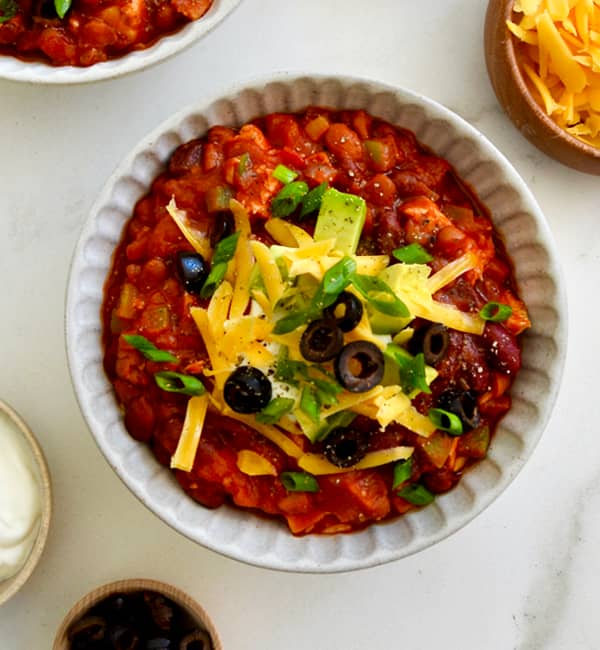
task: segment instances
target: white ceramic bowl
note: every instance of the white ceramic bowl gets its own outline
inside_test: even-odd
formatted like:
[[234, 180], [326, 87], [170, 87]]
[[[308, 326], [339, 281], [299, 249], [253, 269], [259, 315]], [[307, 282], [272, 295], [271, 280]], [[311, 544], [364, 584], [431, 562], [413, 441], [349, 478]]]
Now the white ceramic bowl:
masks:
[[15, 426], [22, 436], [30, 451], [37, 480], [39, 486], [41, 509], [40, 520], [35, 540], [25, 562], [14, 575], [4, 580], [0, 580], [0, 605], [7, 601], [19, 591], [27, 581], [40, 561], [46, 543], [50, 525], [52, 506], [52, 494], [49, 470], [42, 449], [34, 435], [22, 418], [7, 404], [0, 400], [0, 416], [7, 417]]
[[[70, 369], [82, 412], [98, 444], [111, 466], [138, 498], [167, 523], [191, 539], [222, 554], [259, 566], [292, 571], [336, 572], [372, 566], [412, 554], [440, 540], [469, 522], [506, 488], [530, 456], [548, 421], [558, 391], [566, 345], [566, 303], [562, 277], [548, 226], [528, 188], [511, 165], [485, 137], [451, 111], [417, 94], [377, 83], [349, 78], [302, 77], [280, 76], [235, 89], [224, 96], [177, 114], [144, 139], [124, 160], [104, 188], [82, 232], [73, 260], [67, 297], [66, 336]], [[239, 125], [259, 115], [277, 111], [297, 111], [310, 104], [342, 108], [360, 108], [416, 133], [419, 140], [450, 162], [487, 205], [513, 259], [520, 290], [528, 306], [533, 325], [523, 337], [523, 368], [512, 388], [513, 406], [498, 428], [487, 458], [468, 471], [456, 488], [423, 509], [387, 523], [375, 525], [351, 535], [293, 537], [285, 526], [229, 507], [207, 510], [185, 495], [169, 471], [159, 465], [147, 447], [134, 441], [126, 432], [113, 393], [102, 367], [100, 308], [112, 253], [136, 201], [144, 194], [178, 145], [201, 135], [213, 124]]]
[[201, 38], [215, 27], [232, 11], [237, 7], [241, 0], [215, 0], [207, 13], [199, 19], [186, 24], [181, 30], [160, 39], [153, 45], [145, 49], [132, 52], [121, 57], [87, 67], [63, 66], [56, 67], [42, 62], [23, 61], [11, 56], [0, 56], [0, 79], [5, 79], [40, 84], [76, 84], [93, 82], [121, 76], [147, 67], [169, 58]]

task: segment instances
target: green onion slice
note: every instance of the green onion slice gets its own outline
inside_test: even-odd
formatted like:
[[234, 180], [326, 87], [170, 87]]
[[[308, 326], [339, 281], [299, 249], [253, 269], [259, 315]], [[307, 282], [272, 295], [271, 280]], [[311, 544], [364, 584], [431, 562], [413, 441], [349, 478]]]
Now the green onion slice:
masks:
[[398, 462], [394, 465], [393, 478], [393, 482], [392, 486], [394, 490], [395, 489], [405, 482], [410, 479], [412, 470], [412, 457]]
[[428, 505], [434, 501], [435, 497], [427, 488], [419, 484], [409, 484], [397, 492], [397, 496], [401, 497], [413, 505], [422, 506]]
[[227, 271], [227, 263], [221, 263], [212, 266], [211, 270], [200, 292], [200, 296], [203, 298], [207, 298], [211, 296], [222, 282]]
[[250, 170], [252, 163], [249, 153], [245, 152], [240, 156], [238, 166], [238, 172], [240, 177]]
[[308, 192], [308, 185], [302, 181], [295, 181], [284, 186], [272, 200], [271, 205], [271, 209], [273, 216], [280, 217], [286, 217], [292, 214], [300, 204], [303, 198]]
[[437, 428], [448, 433], [453, 436], [459, 436], [463, 434], [463, 427], [461, 419], [455, 414], [443, 409], [433, 408], [429, 410], [428, 415], [429, 419], [434, 423]]
[[341, 260], [336, 263], [325, 272], [322, 282], [323, 291], [327, 294], [333, 294], [337, 297], [350, 283], [353, 275], [356, 271], [357, 265], [355, 260], [348, 256], [344, 256]]
[[54, 4], [57, 15], [62, 19], [66, 14], [70, 8], [72, 3], [71, 0], [54, 0]]
[[302, 205], [299, 217], [301, 219], [319, 210], [323, 196], [328, 187], [327, 183], [324, 182], [309, 191], [302, 199]]
[[317, 480], [313, 475], [303, 472], [298, 472], [289, 471], [281, 473], [280, 478], [281, 482], [288, 491], [305, 492], [319, 492], [319, 485]]
[[356, 289], [374, 309], [390, 316], [408, 317], [411, 314], [405, 304], [398, 298], [389, 285], [378, 277], [354, 273], [351, 279], [352, 284]]
[[275, 369], [275, 379], [289, 384], [295, 386], [299, 384], [295, 377], [299, 374], [303, 376], [307, 375], [307, 364], [301, 361], [289, 360], [289, 350], [287, 346], [281, 346], [279, 351]]
[[272, 176], [284, 184], [288, 184], [298, 177], [298, 173], [290, 169], [282, 164], [278, 164], [272, 173]]
[[154, 374], [156, 384], [163, 390], [168, 392], [179, 393], [192, 396], [202, 395], [206, 392], [203, 384], [200, 380], [193, 376], [170, 371], [162, 371]]
[[211, 263], [214, 265], [229, 262], [234, 257], [240, 234], [239, 232], [234, 232], [234, 233], [224, 238], [216, 245]]
[[391, 360], [398, 366], [400, 377], [400, 383], [404, 393], [408, 394], [415, 388], [430, 395], [431, 391], [427, 382], [425, 368], [424, 354], [420, 353], [413, 357], [407, 350], [395, 344], [389, 343], [384, 351], [384, 355]]
[[294, 406], [295, 400], [291, 398], [278, 397], [271, 400], [255, 417], [258, 422], [266, 424], [274, 424], [279, 421], [281, 417], [290, 412]]
[[479, 314], [482, 319], [493, 322], [505, 322], [512, 314], [512, 307], [502, 303], [490, 301], [480, 310]]
[[357, 414], [350, 411], [339, 411], [326, 418], [325, 418], [323, 426], [318, 430], [315, 437], [315, 441], [320, 441], [326, 438], [333, 429], [340, 427], [346, 427], [350, 425], [355, 418]]
[[142, 335], [123, 335], [123, 337], [127, 343], [139, 351], [148, 360], [156, 362], [178, 362], [178, 358], [166, 351], [158, 348], [155, 345]]
[[319, 424], [321, 420], [320, 415], [320, 408], [321, 404], [316, 391], [314, 387], [306, 383], [303, 387], [299, 404], [300, 408], [314, 423]]
[[419, 243], [413, 243], [397, 249], [392, 252], [393, 256], [399, 261], [410, 264], [424, 264], [432, 260], [433, 258]]
[[312, 310], [302, 310], [288, 315], [278, 320], [273, 329], [273, 334], [285, 334], [291, 332], [300, 326], [308, 322], [312, 317]]
[[19, 8], [15, 0], [0, 0], [0, 24], [4, 23], [8, 21], [14, 17], [17, 13]]

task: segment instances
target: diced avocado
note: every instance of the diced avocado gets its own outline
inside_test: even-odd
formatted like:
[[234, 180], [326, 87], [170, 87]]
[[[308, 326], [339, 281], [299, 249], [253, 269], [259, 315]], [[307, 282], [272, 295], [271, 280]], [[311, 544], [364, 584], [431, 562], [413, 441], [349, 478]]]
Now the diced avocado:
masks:
[[413, 319], [412, 315], [408, 317], [391, 316], [376, 310], [368, 308], [368, 316], [370, 325], [374, 334], [395, 334], [406, 327]]
[[361, 197], [351, 194], [342, 192], [330, 187], [323, 195], [314, 233], [314, 241], [320, 241], [330, 239], [336, 239], [335, 248], [344, 254], [351, 255], [355, 253], [366, 218], [366, 203]]

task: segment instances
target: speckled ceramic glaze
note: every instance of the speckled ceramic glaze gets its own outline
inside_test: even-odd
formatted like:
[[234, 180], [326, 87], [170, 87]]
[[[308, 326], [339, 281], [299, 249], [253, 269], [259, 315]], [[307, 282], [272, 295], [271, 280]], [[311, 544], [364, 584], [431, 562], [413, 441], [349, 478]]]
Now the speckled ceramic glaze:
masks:
[[[174, 116], [140, 143], [108, 181], [83, 230], [73, 260], [67, 298], [66, 335], [69, 363], [80, 407], [98, 445], [114, 470], [143, 503], [170, 525], [194, 541], [220, 553], [256, 565], [283, 570], [313, 572], [347, 571], [376, 565], [407, 556], [436, 543], [474, 518], [513, 480], [535, 448], [550, 415], [558, 391], [566, 345], [566, 306], [562, 277], [548, 226], [528, 188], [507, 160], [481, 134], [449, 110], [415, 93], [372, 82], [349, 78], [299, 77], [280, 76], [262, 80]], [[168, 469], [159, 465], [148, 448], [128, 436], [111, 387], [103, 371], [100, 312], [104, 285], [113, 252], [136, 201], [146, 193], [177, 145], [204, 134], [211, 124], [239, 125], [259, 115], [277, 111], [295, 111], [314, 104], [338, 108], [362, 108], [372, 114], [415, 132], [419, 140], [450, 162], [486, 204], [514, 262], [520, 291], [530, 311], [532, 327], [523, 337], [523, 368], [512, 388], [513, 408], [500, 423], [487, 458], [466, 472], [458, 486], [426, 508], [350, 535], [293, 537], [283, 523], [268, 521], [229, 506], [209, 511], [192, 500], [182, 490]]]
[[199, 19], [186, 24], [183, 28], [172, 34], [162, 37], [153, 45], [145, 49], [132, 52], [121, 57], [87, 67], [63, 66], [54, 66], [41, 62], [23, 61], [11, 56], [0, 56], [0, 78], [39, 84], [71, 84], [88, 83], [121, 76], [145, 68], [162, 61], [179, 52], [201, 38], [215, 27], [232, 11], [237, 7], [241, 0], [215, 0], [207, 13]]

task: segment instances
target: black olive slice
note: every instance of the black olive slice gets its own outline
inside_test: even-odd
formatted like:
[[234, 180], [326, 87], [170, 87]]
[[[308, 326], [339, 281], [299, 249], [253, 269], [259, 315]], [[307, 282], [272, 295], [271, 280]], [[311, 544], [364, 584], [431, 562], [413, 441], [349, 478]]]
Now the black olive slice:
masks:
[[203, 630], [197, 630], [186, 635], [181, 641], [179, 646], [179, 650], [212, 650], [212, 643], [208, 633]]
[[303, 333], [300, 342], [300, 352], [307, 361], [320, 362], [331, 360], [339, 353], [343, 346], [343, 334], [337, 323], [334, 319], [320, 319], [311, 322]]
[[447, 329], [443, 324], [435, 323], [426, 328], [423, 337], [423, 351], [425, 362], [429, 365], [434, 365], [440, 361], [444, 356], [448, 347], [449, 337]]
[[368, 341], [355, 341], [344, 346], [334, 363], [335, 374], [340, 384], [350, 392], [364, 392], [379, 384], [383, 376], [384, 370], [384, 356], [380, 349], [374, 344]]
[[448, 389], [438, 396], [437, 403], [438, 407], [455, 414], [460, 418], [465, 428], [471, 429], [477, 427], [480, 422], [480, 413], [478, 407], [476, 395], [471, 390], [462, 391], [454, 389]]
[[271, 401], [272, 389], [271, 383], [264, 373], [258, 369], [250, 366], [242, 366], [234, 370], [225, 382], [224, 389], [224, 399], [231, 409], [239, 413], [255, 413], [261, 410]]
[[325, 456], [330, 462], [338, 467], [343, 468], [351, 467], [359, 462], [366, 454], [368, 450], [370, 442], [370, 433], [351, 427], [339, 427], [332, 430], [325, 440], [324, 445], [323, 452]]
[[107, 624], [105, 619], [100, 616], [89, 615], [82, 618], [73, 624], [69, 630], [69, 638], [75, 647], [85, 647], [85, 645], [104, 640], [106, 633]]
[[234, 233], [235, 229], [235, 221], [232, 213], [228, 211], [220, 211], [215, 214], [211, 229], [210, 240], [211, 245], [213, 248], [223, 239]]
[[177, 271], [186, 291], [193, 293], [199, 293], [203, 286], [209, 274], [209, 268], [203, 257], [199, 253], [191, 252], [179, 252], [177, 255]]
[[349, 332], [355, 328], [359, 323], [362, 317], [363, 311], [363, 306], [361, 300], [355, 295], [346, 291], [342, 291], [339, 295], [334, 303], [330, 306], [323, 310], [324, 316], [335, 320], [342, 332]]
[[124, 623], [125, 624], [119, 624], [109, 629], [108, 636], [113, 648], [116, 650], [138, 650], [140, 647], [140, 637], [139, 633], [132, 625]]

